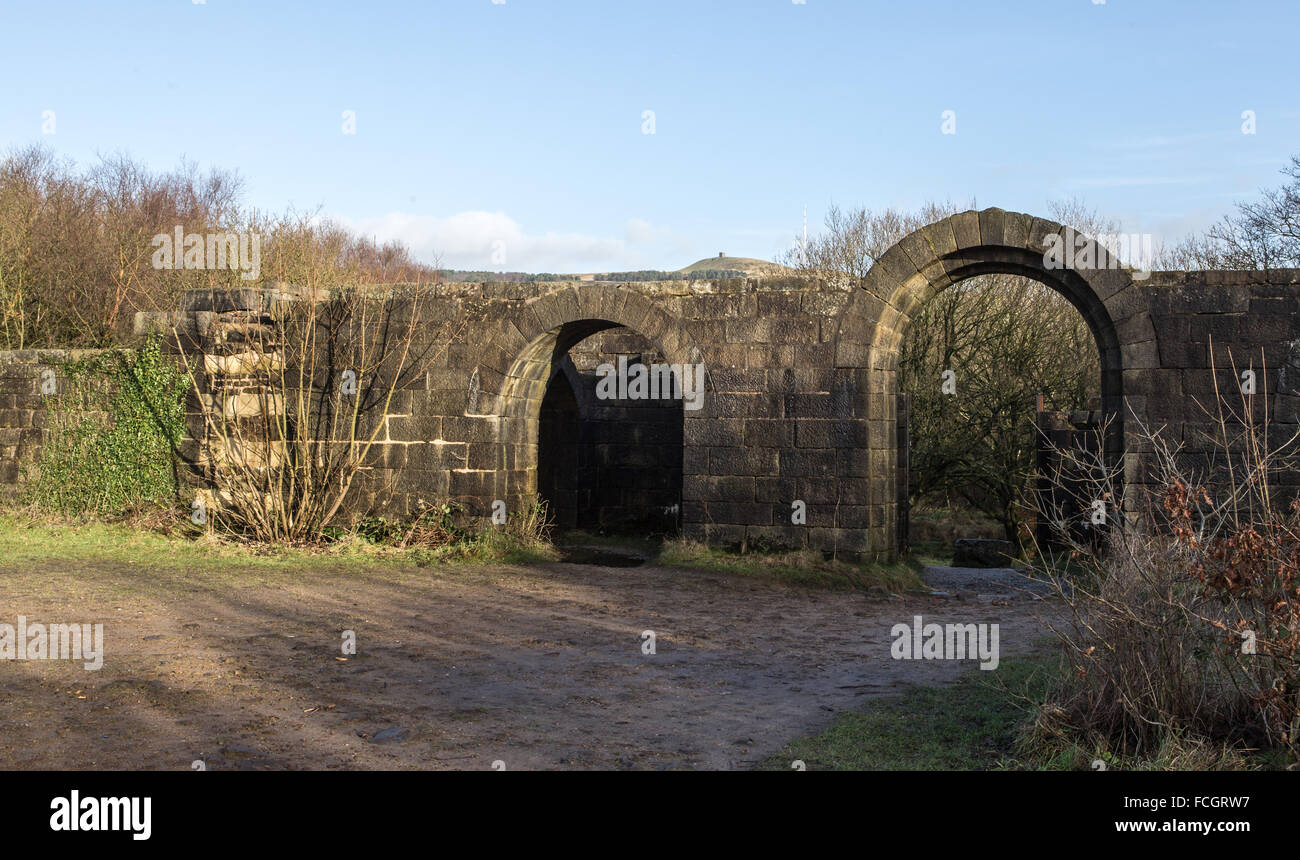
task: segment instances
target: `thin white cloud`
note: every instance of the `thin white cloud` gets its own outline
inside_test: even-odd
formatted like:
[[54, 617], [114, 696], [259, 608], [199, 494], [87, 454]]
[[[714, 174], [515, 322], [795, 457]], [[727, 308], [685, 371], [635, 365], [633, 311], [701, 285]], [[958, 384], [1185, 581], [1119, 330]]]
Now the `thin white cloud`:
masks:
[[771, 241], [755, 243], [747, 234], [772, 239], [772, 231], [728, 231], [709, 240], [654, 224], [642, 218], [629, 218], [622, 224], [622, 236], [599, 236], [573, 232], [531, 233], [506, 213], [473, 210], [444, 217], [394, 211], [379, 217], [358, 220], [334, 215], [334, 220], [382, 243], [395, 240], [404, 243], [417, 259], [450, 269], [469, 270], [577, 273], [644, 270], [675, 270], [706, 256], [714, 256], [713, 245], [741, 257], [752, 248], [767, 246]]
[[572, 272], [612, 270], [636, 264], [643, 253], [629, 250], [629, 243], [647, 241], [654, 237], [654, 227], [638, 219], [628, 222], [627, 238], [613, 238], [551, 231], [537, 234], [527, 232], [519, 223], [502, 212], [468, 211], [445, 217], [394, 212], [375, 218], [356, 220], [340, 219], [356, 230], [381, 242], [395, 240], [404, 242], [418, 259], [428, 262], [439, 261], [446, 268], [493, 271]]
[[659, 232], [647, 221], [637, 218], [631, 218], [626, 222], [625, 231], [626, 241], [630, 244], [647, 244], [655, 241]]
[[1087, 188], [1134, 187], [1169, 185], [1200, 184], [1211, 181], [1209, 177], [1160, 177], [1138, 176], [1113, 176], [1109, 177], [1079, 178], [1074, 180], [1069, 184], [1074, 187]]

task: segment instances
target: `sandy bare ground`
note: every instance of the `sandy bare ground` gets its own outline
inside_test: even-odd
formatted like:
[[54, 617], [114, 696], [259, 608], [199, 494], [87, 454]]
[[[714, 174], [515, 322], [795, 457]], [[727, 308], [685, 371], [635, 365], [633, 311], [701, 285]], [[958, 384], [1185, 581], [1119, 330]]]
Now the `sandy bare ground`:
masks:
[[[973, 662], [892, 660], [890, 627], [922, 613], [926, 621], [999, 623], [1002, 658], [1031, 650], [1046, 631], [1036, 616], [1047, 604], [1007, 590], [984, 573], [934, 570], [931, 577], [949, 596], [868, 597], [865, 593], [794, 589], [730, 576], [645, 566], [633, 568], [567, 564], [439, 569], [381, 567], [208, 577], [201, 571], [94, 562], [47, 562], [36, 570], [6, 568], [0, 559], [0, 622], [104, 623], [106, 659], [97, 673], [68, 662], [0, 661], [0, 769], [189, 769], [197, 759], [216, 769], [490, 769], [498, 760], [508, 769], [619, 768], [744, 769], [872, 696], [897, 692], [909, 682], [940, 683], [977, 670]], [[341, 660], [344, 630], [355, 630], [358, 653]], [[656, 654], [644, 654], [641, 633], [654, 630]]]

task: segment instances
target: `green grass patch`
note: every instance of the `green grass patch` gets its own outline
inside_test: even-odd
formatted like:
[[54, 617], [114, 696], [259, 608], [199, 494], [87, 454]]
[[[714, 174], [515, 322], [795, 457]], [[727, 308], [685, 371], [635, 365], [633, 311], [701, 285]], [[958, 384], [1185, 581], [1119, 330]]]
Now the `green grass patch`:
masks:
[[1033, 703], [1041, 699], [1058, 672], [1059, 661], [1055, 653], [1002, 660], [996, 672], [971, 671], [955, 683], [938, 687], [915, 685], [898, 695], [868, 701], [860, 711], [839, 713], [831, 727], [821, 734], [795, 741], [763, 763], [764, 770], [789, 770], [794, 760], [803, 760], [808, 770], [989, 770], [1020, 766], [1013, 756], [1021, 731], [1031, 717]]
[[[206, 534], [201, 535], [169, 534], [124, 522], [62, 520], [47, 516], [32, 516], [17, 512], [0, 513], [0, 558], [12, 565], [55, 560], [113, 562], [162, 567], [201, 566], [210, 569], [238, 569], [305, 568], [314, 565], [337, 566], [341, 560], [372, 558], [358, 543], [342, 543], [320, 550], [240, 543]], [[183, 514], [177, 513], [176, 520], [183, 519]]]
[[890, 564], [854, 564], [837, 560], [826, 560], [821, 552], [809, 550], [781, 552], [748, 552], [742, 554], [695, 542], [678, 539], [663, 542], [657, 560], [657, 564], [758, 578], [790, 585], [838, 589], [881, 587], [890, 592], [898, 592], [923, 587], [920, 577], [921, 565], [912, 560]]
[[928, 541], [926, 542], [914, 542], [909, 546], [907, 555], [908, 559], [920, 565], [951, 566], [953, 558], [953, 549], [952, 544], [939, 541]]
[[407, 559], [423, 567], [433, 564], [459, 564], [498, 563], [522, 565], [559, 560], [560, 554], [548, 541], [517, 535], [507, 531], [492, 529], [464, 536], [450, 543], [432, 548], [413, 548], [395, 551]]
[[1284, 750], [1245, 749], [1222, 742], [1173, 733], [1167, 734], [1158, 748], [1139, 755], [1132, 755], [1110, 749], [1104, 742], [1088, 743], [1079, 741], [1072, 733], [1057, 734], [1045, 739], [1040, 732], [1040, 723], [1028, 726], [1016, 748], [1016, 761], [1020, 768], [1051, 771], [1066, 770], [1100, 770], [1095, 762], [1102, 762], [1106, 770], [1163, 771], [1215, 771], [1284, 770], [1290, 762]]
[[[11, 565], [38, 563], [54, 559], [111, 562], [156, 567], [199, 567], [214, 571], [263, 570], [305, 570], [381, 564], [426, 566], [484, 563], [522, 564], [553, 560], [558, 556], [548, 543], [524, 539], [500, 530], [465, 536], [438, 548], [416, 547], [401, 549], [374, 543], [357, 534], [348, 532], [329, 544], [305, 547], [290, 547], [241, 542], [209, 532], [196, 533], [180, 525], [170, 532], [159, 528], [142, 528], [139, 523], [73, 519], [21, 511], [0, 512], [0, 559]], [[187, 522], [183, 512], [177, 512], [168, 521]]]

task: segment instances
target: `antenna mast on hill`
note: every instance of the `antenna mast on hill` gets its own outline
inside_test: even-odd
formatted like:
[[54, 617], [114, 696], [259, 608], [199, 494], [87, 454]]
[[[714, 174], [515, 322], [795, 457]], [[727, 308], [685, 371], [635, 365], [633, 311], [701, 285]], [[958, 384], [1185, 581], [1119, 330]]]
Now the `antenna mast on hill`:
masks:
[[801, 263], [806, 265], [807, 261], [806, 255], [807, 239], [807, 208], [805, 203], [803, 210], [803, 238], [801, 246]]

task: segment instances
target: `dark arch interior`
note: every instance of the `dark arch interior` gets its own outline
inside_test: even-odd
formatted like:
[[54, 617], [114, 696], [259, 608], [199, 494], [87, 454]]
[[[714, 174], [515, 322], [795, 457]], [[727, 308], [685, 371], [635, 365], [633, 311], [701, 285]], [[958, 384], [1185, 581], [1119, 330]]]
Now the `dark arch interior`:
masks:
[[648, 340], [629, 329], [618, 327], [592, 333], [555, 358], [539, 412], [537, 447], [537, 489], [557, 529], [607, 533], [676, 534], [681, 519], [683, 402], [679, 399], [604, 399], [597, 397], [598, 366], [607, 363], [617, 366], [621, 357], [629, 367], [639, 362], [648, 365], [667, 361]]

